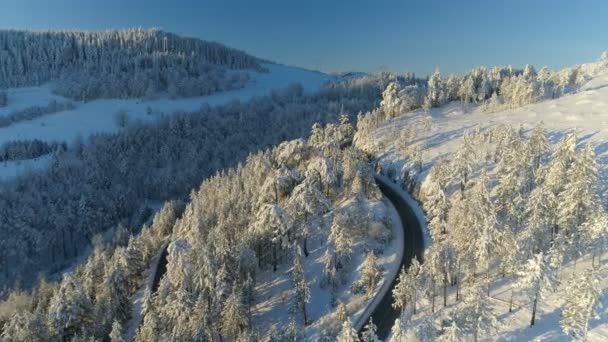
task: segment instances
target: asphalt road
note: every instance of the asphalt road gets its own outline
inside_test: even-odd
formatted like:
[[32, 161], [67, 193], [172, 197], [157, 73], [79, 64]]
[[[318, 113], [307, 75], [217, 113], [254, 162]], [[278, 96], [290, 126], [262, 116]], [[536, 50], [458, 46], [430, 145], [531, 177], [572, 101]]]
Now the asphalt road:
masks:
[[[424, 247], [422, 229], [413, 210], [408, 204], [404, 198], [402, 197], [380, 178], [376, 177], [376, 182], [382, 192], [392, 203], [396, 209], [401, 220], [404, 233], [404, 250], [403, 257], [400, 264], [400, 268], [409, 266], [414, 256], [422, 263]], [[395, 321], [399, 316], [399, 310], [392, 307], [393, 302], [392, 291], [397, 284], [398, 278], [398, 274], [392, 281], [390, 289], [370, 316], [377, 327], [377, 334], [379, 339], [383, 340], [387, 338]]]

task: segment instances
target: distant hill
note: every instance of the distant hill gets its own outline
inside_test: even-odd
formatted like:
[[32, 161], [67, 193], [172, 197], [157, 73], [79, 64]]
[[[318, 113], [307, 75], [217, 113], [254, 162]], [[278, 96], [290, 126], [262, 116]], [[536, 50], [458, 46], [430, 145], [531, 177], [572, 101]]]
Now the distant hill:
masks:
[[150, 97], [165, 90], [172, 96], [192, 96], [205, 95], [218, 91], [242, 87], [249, 77], [245, 72], [226, 72], [230, 70], [262, 70], [260, 60], [241, 51], [227, 47], [222, 44], [184, 37], [154, 29], [132, 29], [97, 32], [57, 31], [36, 32], [32, 31], [0, 30], [0, 88], [32, 86], [54, 81], [56, 93], [76, 99]]

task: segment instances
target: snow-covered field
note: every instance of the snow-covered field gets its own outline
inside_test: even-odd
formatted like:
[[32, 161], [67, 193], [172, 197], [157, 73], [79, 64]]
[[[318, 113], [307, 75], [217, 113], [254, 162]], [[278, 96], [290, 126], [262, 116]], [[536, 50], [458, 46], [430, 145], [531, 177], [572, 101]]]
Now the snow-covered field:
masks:
[[[470, 105], [465, 109], [460, 103], [454, 102], [444, 106], [427, 111], [420, 109], [383, 123], [374, 134], [386, 153], [380, 156], [384, 163], [393, 163], [399, 167], [403, 162], [396, 152], [393, 142], [397, 140], [404, 129], [411, 127], [417, 132], [413, 141], [422, 148], [423, 171], [419, 176], [419, 181], [423, 180], [431, 166], [439, 159], [456, 151], [462, 140], [463, 134], [468, 130], [472, 131], [478, 128], [484, 130], [504, 124], [516, 127], [521, 125], [526, 132], [542, 122], [547, 129], [551, 141], [555, 142], [567, 133], [574, 131], [578, 137], [579, 146], [589, 143], [593, 146], [599, 166], [600, 189], [604, 202], [608, 191], [608, 72], [604, 71], [595, 75], [576, 93], [514, 109], [487, 112], [480, 106]], [[562, 332], [559, 323], [563, 301], [566, 297], [564, 285], [539, 302], [536, 326], [530, 327], [531, 304], [524, 298], [515, 296], [515, 309], [510, 314], [508, 302], [511, 290], [508, 281], [497, 281], [492, 285], [493, 311], [501, 324], [500, 333], [484, 336], [480, 336], [481, 340], [522, 341], [540, 340], [545, 341], [567, 341], [572, 339]], [[588, 341], [608, 341], [608, 291], [604, 291], [600, 300], [603, 306], [598, 317], [590, 322]], [[604, 260], [599, 271], [602, 289], [608, 289], [608, 268]], [[575, 265], [571, 263], [564, 266], [562, 275], [564, 284], [574, 271]], [[582, 272], [591, 265], [591, 256], [584, 260], [578, 262], [576, 272]], [[423, 128], [423, 122], [428, 122], [429, 115], [433, 120], [429, 128]], [[449, 305], [453, 305], [454, 296], [453, 292], [448, 300]]]
[[[345, 304], [350, 318], [354, 326], [368, 306], [380, 293], [387, 280], [392, 280], [398, 270], [403, 252], [402, 248], [404, 238], [400, 220], [396, 210], [386, 198], [384, 201], [368, 202], [368, 207], [373, 213], [375, 220], [381, 220], [385, 217], [389, 218], [391, 223], [392, 239], [384, 248], [383, 254], [378, 256], [378, 263], [383, 269], [382, 280], [377, 284], [374, 297], [369, 298], [364, 294], [352, 294], [351, 285], [360, 278], [361, 267], [365, 256], [365, 250], [371, 242], [365, 239], [359, 239], [353, 247], [351, 270], [344, 284], [340, 286], [336, 297], [338, 301]], [[311, 294], [311, 301], [307, 306], [310, 324], [305, 331], [305, 339], [310, 340], [316, 340], [323, 331], [336, 333], [335, 329], [339, 329], [340, 325], [337, 321], [336, 308], [330, 305], [330, 288], [321, 288], [320, 284], [323, 272], [323, 264], [322, 259], [328, 239], [329, 230], [325, 227], [320, 227], [311, 232], [309, 243], [310, 254], [304, 261], [304, 268]], [[256, 290], [257, 296], [253, 312], [254, 321], [262, 325], [257, 327], [263, 334], [269, 332], [271, 326], [275, 325], [278, 329], [287, 326], [291, 316], [290, 309], [291, 297], [293, 296], [292, 269], [291, 265], [281, 265], [276, 273], [270, 270], [264, 272], [258, 277]], [[341, 206], [349, 205], [348, 201]]]
[[[269, 73], [251, 72], [251, 81], [243, 88], [200, 97], [172, 99], [165, 97], [153, 100], [139, 99], [103, 99], [86, 102], [73, 101], [76, 109], [47, 114], [32, 120], [21, 121], [0, 129], [0, 145], [10, 141], [39, 139], [48, 142], [72, 142], [79, 137], [85, 138], [95, 133], [114, 133], [121, 129], [116, 119], [116, 112], [125, 111], [130, 121], [150, 122], [178, 111], [195, 111], [203, 105], [221, 105], [233, 101], [246, 101], [256, 96], [268, 95], [272, 90], [282, 88], [294, 83], [300, 83], [308, 93], [318, 90], [322, 84], [334, 77], [323, 73], [277, 64], [264, 64]], [[63, 102], [70, 100], [52, 93], [49, 85], [39, 87], [17, 88], [7, 90], [8, 105], [0, 109], [0, 117], [34, 106], [45, 106], [52, 101]], [[46, 166], [44, 157], [37, 160], [0, 164], [0, 179], [9, 179], [31, 169], [38, 169]]]

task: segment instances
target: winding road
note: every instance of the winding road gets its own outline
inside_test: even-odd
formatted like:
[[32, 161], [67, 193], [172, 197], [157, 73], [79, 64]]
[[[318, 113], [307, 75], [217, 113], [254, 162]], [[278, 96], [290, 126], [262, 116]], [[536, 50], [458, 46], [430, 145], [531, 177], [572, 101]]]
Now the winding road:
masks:
[[[403, 267], [409, 267], [411, 260], [415, 257], [422, 262], [424, 247], [422, 225], [415, 213], [414, 209], [402, 195], [394, 189], [397, 185], [388, 183], [391, 182], [382, 176], [376, 176], [375, 180], [381, 191], [392, 203], [397, 210], [401, 221], [404, 233], [404, 251], [399, 270]], [[365, 318], [364, 322], [368, 322], [371, 316], [374, 323], [377, 327], [377, 335], [379, 339], [383, 340], [388, 337], [395, 320], [399, 317], [400, 311], [392, 307], [393, 301], [392, 292], [398, 281], [398, 274], [392, 281], [389, 289], [373, 311], [370, 316]], [[358, 332], [361, 333], [362, 329]]]

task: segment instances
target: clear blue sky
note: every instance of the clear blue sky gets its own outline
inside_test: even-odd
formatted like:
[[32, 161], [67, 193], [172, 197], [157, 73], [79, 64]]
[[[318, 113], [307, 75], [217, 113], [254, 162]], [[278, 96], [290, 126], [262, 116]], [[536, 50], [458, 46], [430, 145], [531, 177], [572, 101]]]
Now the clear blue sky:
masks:
[[594, 60], [608, 47], [608, 0], [428, 0], [424, 1], [338, 0], [100, 0], [0, 0], [0, 26], [4, 28], [41, 29], [76, 29], [91, 30], [132, 27], [155, 27], [182, 34], [220, 42], [246, 51], [257, 56], [288, 64], [323, 70], [349, 70], [372, 71], [383, 69], [399, 72], [411, 71], [425, 76], [438, 66], [444, 72], [461, 72], [477, 65], [511, 64], [515, 66], [531, 63], [538, 67], [545, 65], [554, 68]]

